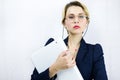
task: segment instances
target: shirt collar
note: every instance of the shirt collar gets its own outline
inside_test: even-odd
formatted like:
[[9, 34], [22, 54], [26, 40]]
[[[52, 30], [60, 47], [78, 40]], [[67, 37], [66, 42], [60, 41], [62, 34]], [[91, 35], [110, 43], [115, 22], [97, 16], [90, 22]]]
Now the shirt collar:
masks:
[[[80, 43], [80, 47], [77, 54], [76, 60], [78, 61], [82, 61], [82, 59], [84, 59], [87, 49], [87, 45], [84, 39], [82, 38]], [[68, 37], [65, 39], [64, 40], [65, 44], [68, 46], [67, 42], [68, 44]], [[78, 59], [78, 57], [79, 57], [79, 58]]]

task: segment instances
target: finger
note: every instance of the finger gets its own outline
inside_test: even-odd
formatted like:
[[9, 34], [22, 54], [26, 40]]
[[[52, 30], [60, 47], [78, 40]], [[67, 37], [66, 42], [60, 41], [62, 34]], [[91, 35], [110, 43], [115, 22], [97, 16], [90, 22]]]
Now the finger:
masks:
[[66, 54], [69, 55], [70, 54], [70, 50], [66, 50]]
[[76, 64], [76, 62], [74, 58], [72, 61], [72, 64]]
[[76, 62], [74, 61], [72, 62], [68, 64], [67, 63], [67, 68], [70, 68], [75, 66], [76, 64]]
[[76, 58], [77, 57], [73, 55], [72, 58], [72, 60], [75, 60]]
[[59, 55], [63, 57], [67, 55], [66, 51], [68, 50], [66, 50], [64, 51]]
[[66, 51], [62, 51], [64, 52], [60, 55], [63, 57], [67, 57], [70, 53], [70, 51], [68, 50], [64, 50]]

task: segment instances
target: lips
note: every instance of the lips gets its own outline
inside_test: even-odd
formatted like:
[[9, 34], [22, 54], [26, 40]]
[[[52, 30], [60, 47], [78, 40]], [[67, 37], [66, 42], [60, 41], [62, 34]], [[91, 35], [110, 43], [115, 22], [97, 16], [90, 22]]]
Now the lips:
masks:
[[77, 25], [72, 28], [77, 29], [81, 28], [79, 27], [81, 26], [77, 26]]

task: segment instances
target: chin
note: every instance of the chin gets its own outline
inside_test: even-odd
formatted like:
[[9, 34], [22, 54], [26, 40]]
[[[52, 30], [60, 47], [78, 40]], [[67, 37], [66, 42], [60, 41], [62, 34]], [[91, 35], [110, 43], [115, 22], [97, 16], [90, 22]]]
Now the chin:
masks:
[[71, 34], [76, 35], [82, 35], [82, 32], [74, 32]]

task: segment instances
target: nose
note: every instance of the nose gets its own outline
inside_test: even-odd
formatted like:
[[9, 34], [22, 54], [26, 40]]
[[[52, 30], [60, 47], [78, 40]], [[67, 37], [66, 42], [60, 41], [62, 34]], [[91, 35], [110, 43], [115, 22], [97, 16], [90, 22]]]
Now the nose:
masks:
[[79, 19], [77, 17], [74, 19], [74, 23], [79, 23]]

